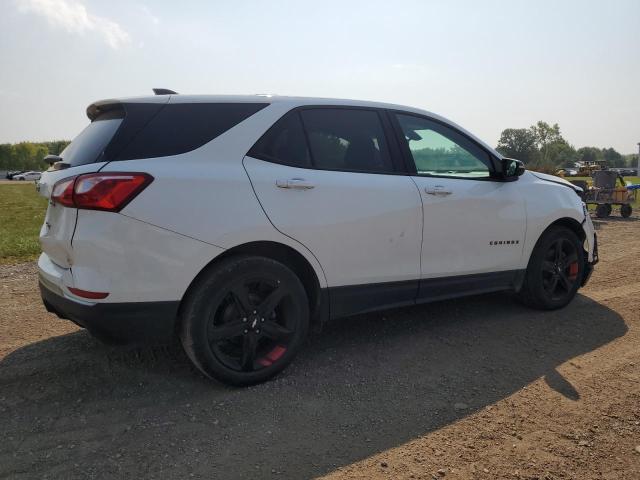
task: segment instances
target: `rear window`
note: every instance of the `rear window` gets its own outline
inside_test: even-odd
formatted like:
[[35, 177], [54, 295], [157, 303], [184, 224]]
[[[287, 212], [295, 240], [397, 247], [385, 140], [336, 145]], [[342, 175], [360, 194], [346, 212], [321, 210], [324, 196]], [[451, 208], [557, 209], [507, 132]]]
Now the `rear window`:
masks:
[[268, 105], [268, 103], [192, 103], [178, 104], [133, 103], [129, 104], [116, 104], [93, 120], [72, 142], [60, 155], [65, 163], [74, 166], [95, 162], [140, 159], [177, 155], [191, 151], [214, 139]]
[[103, 160], [104, 151], [123, 121], [122, 117], [123, 113], [121, 111], [116, 113], [112, 112], [108, 112], [101, 115], [91, 122], [63, 151], [60, 155], [64, 162], [73, 167]]
[[[267, 103], [186, 103], [182, 104], [166, 104], [127, 145], [114, 156], [113, 160], [124, 160], [139, 159], [177, 155], [191, 151], [214, 139], [268, 105]], [[129, 121], [129, 112], [126, 113], [125, 128]]]

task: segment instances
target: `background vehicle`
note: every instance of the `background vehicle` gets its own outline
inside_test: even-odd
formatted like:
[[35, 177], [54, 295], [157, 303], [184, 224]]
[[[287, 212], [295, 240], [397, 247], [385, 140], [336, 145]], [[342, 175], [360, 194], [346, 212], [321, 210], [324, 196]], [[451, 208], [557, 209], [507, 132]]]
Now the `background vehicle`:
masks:
[[11, 179], [21, 181], [26, 181], [39, 180], [41, 177], [41, 172], [33, 171], [29, 171], [14, 175]]
[[6, 173], [6, 178], [11, 180], [16, 175], [23, 173], [23, 171], [10, 171]]
[[434, 114], [410, 107], [358, 101], [261, 96], [236, 97], [160, 95], [153, 97], [96, 102], [86, 110], [92, 122], [61, 154], [54, 170], [43, 173], [39, 192], [51, 200], [40, 237], [43, 253], [39, 260], [42, 297], [48, 309], [89, 329], [93, 334], [111, 340], [160, 341], [178, 334], [189, 357], [206, 375], [240, 386], [263, 381], [285, 368], [302, 346], [308, 330], [326, 320], [379, 309], [493, 291], [516, 290], [527, 305], [551, 310], [566, 305], [588, 278], [597, 257], [595, 232], [575, 187], [560, 178], [525, 171], [520, 162], [503, 157], [462, 128]]
[[593, 186], [588, 186], [585, 181], [581, 181], [579, 185], [583, 190], [582, 197], [587, 205], [596, 205], [596, 217], [603, 218], [608, 217], [612, 211], [612, 206], [620, 206], [620, 213], [623, 218], [628, 218], [632, 212], [632, 202], [634, 202], [637, 194], [637, 190], [631, 188], [625, 183], [624, 179], [617, 171], [611, 170], [601, 170], [593, 172]]

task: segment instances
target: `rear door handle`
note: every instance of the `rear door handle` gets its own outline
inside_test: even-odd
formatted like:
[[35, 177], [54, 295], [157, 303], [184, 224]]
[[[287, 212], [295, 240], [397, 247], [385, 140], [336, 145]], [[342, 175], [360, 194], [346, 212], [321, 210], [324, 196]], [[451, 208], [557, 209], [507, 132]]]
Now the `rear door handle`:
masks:
[[305, 190], [314, 188], [315, 185], [311, 182], [307, 180], [300, 178], [292, 178], [290, 179], [277, 179], [276, 182], [277, 187], [281, 188], [292, 189], [296, 189]]
[[444, 187], [440, 185], [435, 185], [437, 186], [429, 187], [425, 187], [424, 192], [430, 195], [439, 196], [447, 196], [452, 194], [452, 190], [448, 190]]

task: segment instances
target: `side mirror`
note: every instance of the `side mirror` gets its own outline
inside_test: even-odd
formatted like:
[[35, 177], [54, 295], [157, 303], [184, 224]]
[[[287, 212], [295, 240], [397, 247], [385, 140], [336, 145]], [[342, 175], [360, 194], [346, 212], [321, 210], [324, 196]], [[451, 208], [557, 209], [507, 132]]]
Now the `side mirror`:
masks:
[[515, 159], [507, 158], [503, 158], [501, 161], [503, 178], [506, 180], [515, 180], [525, 172], [525, 167], [523, 162]]

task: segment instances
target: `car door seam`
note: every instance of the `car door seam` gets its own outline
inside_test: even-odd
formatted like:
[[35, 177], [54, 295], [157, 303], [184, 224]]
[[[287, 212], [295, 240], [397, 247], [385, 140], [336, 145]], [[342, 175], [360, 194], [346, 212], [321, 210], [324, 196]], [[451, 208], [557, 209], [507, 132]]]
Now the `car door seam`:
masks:
[[421, 236], [419, 260], [419, 274], [418, 278], [419, 282], [418, 287], [416, 293], [415, 302], [419, 298], [420, 292], [420, 283], [422, 280], [423, 273], [422, 262], [423, 255], [424, 235], [425, 223], [424, 200], [422, 196], [422, 193], [413, 176], [409, 175], [409, 177], [416, 188], [418, 195], [420, 199], [421, 209]]
[[286, 237], [305, 248], [315, 259], [319, 266], [321, 270], [325, 280], [325, 284], [329, 287], [329, 283], [327, 279], [326, 273], [321, 263], [315, 254], [306, 245], [277, 228], [267, 213], [265, 208], [260, 199], [257, 193], [251, 177], [248, 172], [244, 163], [244, 162], [248, 155], [245, 155], [242, 160], [242, 166], [249, 181], [252, 190], [255, 196], [257, 201], [265, 216], [274, 229]]

